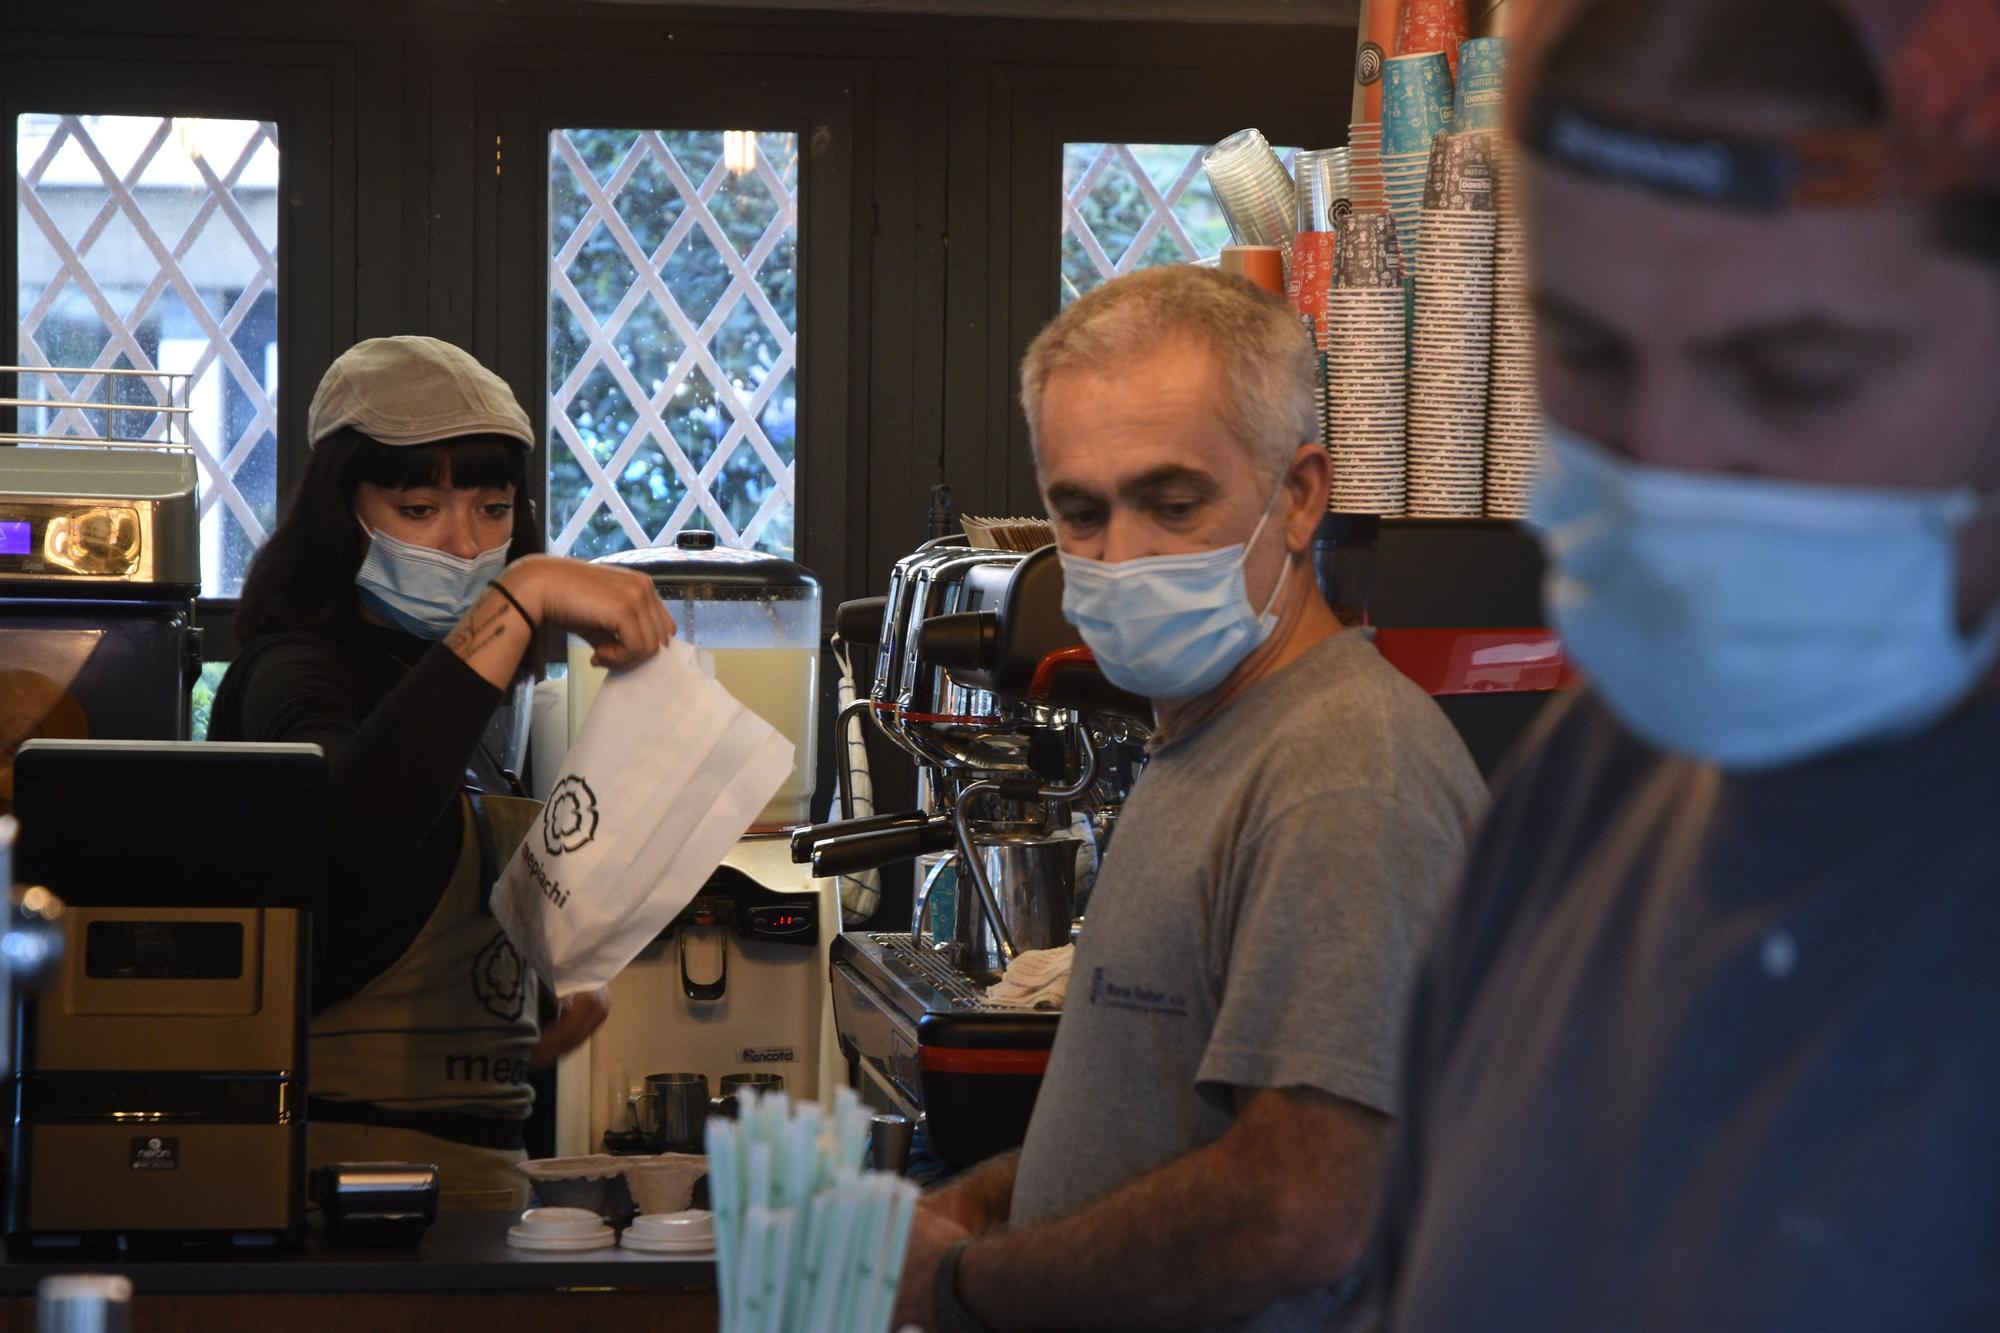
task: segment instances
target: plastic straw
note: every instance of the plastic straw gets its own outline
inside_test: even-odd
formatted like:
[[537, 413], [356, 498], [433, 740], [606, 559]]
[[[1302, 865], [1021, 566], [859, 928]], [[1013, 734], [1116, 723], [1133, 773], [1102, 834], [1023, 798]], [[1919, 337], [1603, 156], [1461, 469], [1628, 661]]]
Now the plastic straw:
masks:
[[886, 1228], [885, 1201], [879, 1188], [879, 1177], [872, 1176], [861, 1182], [856, 1227], [858, 1239], [854, 1252], [854, 1260], [844, 1289], [839, 1328], [862, 1330], [871, 1328], [864, 1321], [873, 1300], [873, 1285]]
[[794, 1262], [793, 1247], [796, 1213], [789, 1209], [780, 1209], [771, 1216], [762, 1285], [765, 1309], [761, 1333], [782, 1333], [788, 1326], [787, 1296]]
[[740, 1268], [728, 1279], [736, 1294], [737, 1327], [747, 1331], [761, 1328], [764, 1314], [764, 1280], [767, 1233], [769, 1229], [769, 1210], [752, 1204], [745, 1212]]
[[737, 1167], [737, 1137], [732, 1126], [718, 1120], [710, 1120], [706, 1126], [705, 1145], [707, 1152], [711, 1209], [713, 1213], [717, 1258], [718, 1288], [722, 1325], [726, 1329], [735, 1327], [733, 1286], [727, 1279], [739, 1261], [737, 1236], [741, 1205], [740, 1176]]
[[872, 1329], [886, 1328], [892, 1315], [914, 1219], [919, 1191], [905, 1180], [888, 1181], [890, 1188], [890, 1206], [876, 1284], [874, 1302], [862, 1327]]
[[735, 1123], [717, 1119], [707, 1125], [711, 1202], [715, 1216], [718, 1286], [723, 1333], [883, 1333], [890, 1317], [916, 1207], [916, 1188], [888, 1173], [860, 1172], [870, 1113], [849, 1090], [829, 1108], [791, 1103], [781, 1096], [744, 1095]]
[[853, 1255], [857, 1240], [857, 1201], [848, 1190], [831, 1190], [828, 1248], [823, 1262], [820, 1285], [807, 1327], [813, 1329], [833, 1329], [837, 1327], [836, 1318], [842, 1307], [846, 1278], [853, 1265]]

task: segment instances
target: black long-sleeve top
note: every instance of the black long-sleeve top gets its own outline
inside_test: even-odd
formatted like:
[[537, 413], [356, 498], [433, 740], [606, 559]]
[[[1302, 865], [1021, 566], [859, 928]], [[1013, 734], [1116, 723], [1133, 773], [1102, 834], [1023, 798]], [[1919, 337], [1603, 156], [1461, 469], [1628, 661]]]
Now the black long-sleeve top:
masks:
[[215, 740], [317, 743], [330, 764], [330, 836], [336, 862], [327, 911], [315, 927], [314, 1009], [321, 1009], [356, 992], [403, 955], [436, 908], [464, 843], [460, 792], [483, 733], [503, 694], [446, 647], [356, 619], [335, 631], [282, 633], [251, 641], [232, 664], [216, 694], [208, 734]]

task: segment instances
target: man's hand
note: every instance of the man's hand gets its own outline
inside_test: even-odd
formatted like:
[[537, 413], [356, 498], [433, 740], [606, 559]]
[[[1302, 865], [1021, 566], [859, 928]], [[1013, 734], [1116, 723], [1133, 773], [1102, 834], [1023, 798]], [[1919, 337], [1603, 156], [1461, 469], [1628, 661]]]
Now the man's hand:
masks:
[[911, 1325], [928, 1333], [934, 1328], [934, 1288], [938, 1268], [944, 1256], [952, 1247], [971, 1235], [969, 1229], [929, 1205], [920, 1203], [916, 1213], [890, 1327], [896, 1331]]
[[994, 1329], [1094, 1328], [1158, 1330], [1209, 1325], [1253, 1313], [1278, 1300], [1341, 1278], [1361, 1253], [1376, 1196], [1387, 1117], [1315, 1089], [1239, 1089], [1236, 1121], [1221, 1138], [1141, 1176], [1081, 1211], [1042, 1225], [990, 1232], [963, 1253], [957, 1275], [962, 1304]]
[[1014, 1180], [1019, 1158], [1017, 1151], [986, 1161], [926, 1196], [923, 1201], [924, 1207], [956, 1223], [972, 1235], [980, 1235], [1006, 1222], [1010, 1212]]

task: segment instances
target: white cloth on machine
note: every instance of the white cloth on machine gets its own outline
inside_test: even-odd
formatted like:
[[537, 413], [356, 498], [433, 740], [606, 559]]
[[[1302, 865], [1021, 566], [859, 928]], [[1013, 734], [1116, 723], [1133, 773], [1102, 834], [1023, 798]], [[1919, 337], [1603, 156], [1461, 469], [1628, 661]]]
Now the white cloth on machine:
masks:
[[1059, 1009], [1065, 1001], [1074, 954], [1074, 945], [1065, 945], [1058, 948], [1019, 953], [1008, 967], [1001, 980], [987, 988], [987, 998], [991, 1003], [1013, 1007]]

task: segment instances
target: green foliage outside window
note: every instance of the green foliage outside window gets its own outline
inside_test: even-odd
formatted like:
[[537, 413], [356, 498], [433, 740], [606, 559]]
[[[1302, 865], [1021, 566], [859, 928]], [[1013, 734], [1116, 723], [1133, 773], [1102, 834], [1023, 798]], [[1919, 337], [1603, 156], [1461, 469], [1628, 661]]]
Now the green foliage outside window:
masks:
[[[722, 378], [700, 363], [688, 368], [659, 409], [666, 430], [696, 474], [714, 465], [706, 489], [738, 533], [749, 526], [779, 482], [747, 434], [760, 430], [783, 466], [796, 464], [796, 378], [789, 355], [797, 327], [798, 273], [797, 226], [788, 225], [759, 264], [752, 254], [788, 207], [761, 171], [732, 172], [721, 165], [725, 138], [719, 131], [662, 131], [658, 136], [684, 177], [678, 182], [636, 130], [570, 129], [551, 137], [568, 139], [597, 185], [606, 186], [631, 154], [639, 161], [611, 200], [619, 220], [693, 330], [700, 330], [722, 304], [728, 309], [706, 341]], [[688, 351], [688, 339], [647, 284], [612, 226], [600, 217], [564, 272], [609, 344], [598, 351], [617, 356], [647, 396], [659, 395]], [[648, 437], [620, 466], [610, 480], [650, 541], [672, 541], [672, 528], [716, 529], [708, 513], [686, 506], [690, 481], [670, 460], [655, 429]], [[629, 395], [606, 366], [599, 363], [566, 401], [554, 401], [597, 464], [607, 467], [640, 418]], [[554, 541], [592, 499], [589, 475], [566, 441], [551, 430], [548, 530]], [[592, 201], [559, 143], [551, 141], [550, 245], [558, 256], [585, 220]], [[555, 395], [592, 351], [592, 332], [558, 292], [550, 302], [549, 385]], [[775, 328], [743, 290], [708, 228], [695, 221], [664, 256], [658, 253], [675, 226], [704, 203], [690, 193], [712, 178], [718, 182], [706, 205], [725, 241], [746, 264], [782, 328]], [[567, 553], [588, 558], [634, 545], [611, 507], [600, 505], [576, 533]], [[788, 193], [797, 189], [797, 136], [784, 133], [756, 133], [757, 151]], [[760, 549], [790, 555], [795, 538], [791, 503], [783, 502], [751, 543]], [[773, 376], [778, 379], [760, 409], [749, 405]]]

